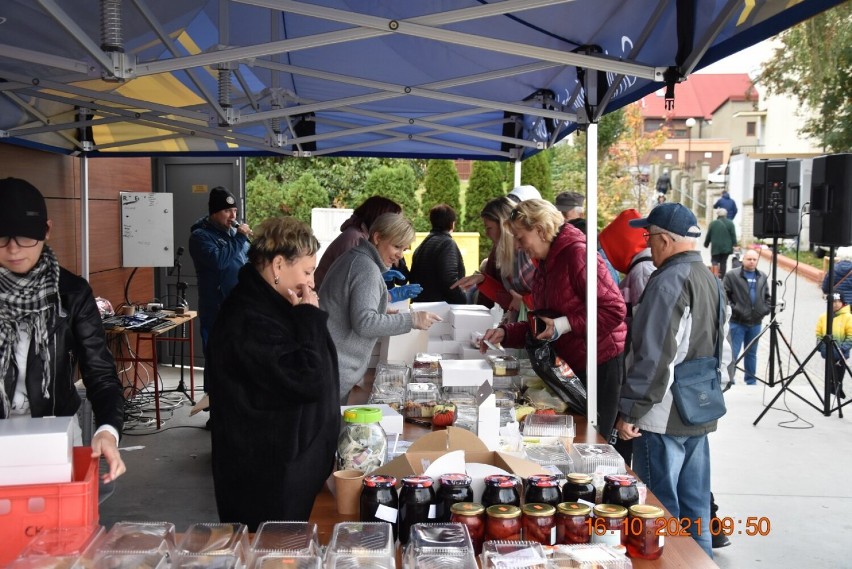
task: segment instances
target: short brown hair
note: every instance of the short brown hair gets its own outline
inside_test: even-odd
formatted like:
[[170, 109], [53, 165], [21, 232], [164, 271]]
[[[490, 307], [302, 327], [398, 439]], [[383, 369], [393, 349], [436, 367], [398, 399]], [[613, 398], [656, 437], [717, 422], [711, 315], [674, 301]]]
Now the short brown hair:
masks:
[[319, 243], [312, 231], [311, 227], [296, 218], [287, 216], [265, 219], [256, 229], [248, 254], [248, 261], [259, 270], [279, 255], [283, 256], [287, 263], [291, 264], [301, 257], [315, 255], [319, 249]]
[[433, 232], [434, 231], [448, 231], [452, 229], [457, 217], [455, 210], [451, 206], [442, 203], [432, 207], [429, 212], [429, 217]]

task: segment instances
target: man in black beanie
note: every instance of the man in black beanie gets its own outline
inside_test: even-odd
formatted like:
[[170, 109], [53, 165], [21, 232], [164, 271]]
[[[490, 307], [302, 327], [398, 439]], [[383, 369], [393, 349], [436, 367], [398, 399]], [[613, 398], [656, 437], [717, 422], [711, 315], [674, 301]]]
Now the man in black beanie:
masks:
[[207, 340], [214, 323], [221, 304], [236, 284], [239, 270], [247, 261], [247, 253], [252, 232], [248, 224], [237, 222], [237, 201], [233, 194], [226, 188], [219, 186], [210, 191], [208, 205], [208, 215], [201, 218], [193, 224], [189, 241], [189, 252], [193, 261], [198, 281], [199, 297], [198, 309], [203, 347], [206, 353]]

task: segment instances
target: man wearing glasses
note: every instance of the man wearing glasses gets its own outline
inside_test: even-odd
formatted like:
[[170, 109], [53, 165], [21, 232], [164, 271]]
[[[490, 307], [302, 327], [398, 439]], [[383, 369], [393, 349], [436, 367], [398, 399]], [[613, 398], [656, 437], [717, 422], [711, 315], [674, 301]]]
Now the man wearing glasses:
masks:
[[[124, 399], [112, 356], [109, 352], [99, 312], [89, 284], [83, 279], [60, 267], [56, 256], [47, 244], [51, 226], [43, 196], [34, 186], [21, 179], [8, 178], [0, 180], [0, 286], [0, 418], [16, 420], [20, 417], [71, 416], [76, 414], [81, 403], [75, 384], [75, 367], [79, 367], [98, 427], [91, 441], [92, 456], [104, 456], [110, 469], [102, 477], [103, 482], [109, 483], [126, 471], [117, 446], [123, 423]], [[79, 425], [74, 421], [76, 439], [80, 438]]]

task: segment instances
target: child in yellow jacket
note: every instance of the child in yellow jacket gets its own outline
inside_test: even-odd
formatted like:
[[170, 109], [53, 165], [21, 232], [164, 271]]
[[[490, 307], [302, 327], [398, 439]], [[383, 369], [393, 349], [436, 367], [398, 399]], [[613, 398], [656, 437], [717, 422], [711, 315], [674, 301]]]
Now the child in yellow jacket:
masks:
[[[846, 398], [842, 388], [842, 382], [846, 368], [845, 359], [849, 357], [852, 346], [852, 313], [849, 306], [845, 304], [839, 293], [833, 293], [833, 307], [834, 315], [832, 319], [832, 335], [838, 348], [834, 354], [834, 371], [833, 378], [826, 378], [830, 383], [830, 392], [841, 398]], [[822, 340], [826, 334], [827, 326], [826, 314], [821, 314], [816, 325], [816, 336], [819, 343], [819, 350], [822, 356], [826, 358], [826, 345]]]

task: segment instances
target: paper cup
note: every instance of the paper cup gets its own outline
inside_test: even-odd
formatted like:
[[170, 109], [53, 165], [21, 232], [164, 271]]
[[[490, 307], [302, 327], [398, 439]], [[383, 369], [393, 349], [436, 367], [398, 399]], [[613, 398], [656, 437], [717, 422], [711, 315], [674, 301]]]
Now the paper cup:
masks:
[[340, 470], [333, 473], [335, 484], [335, 494], [338, 513], [342, 515], [355, 515], [359, 513], [361, 487], [366, 473], [357, 470]]

